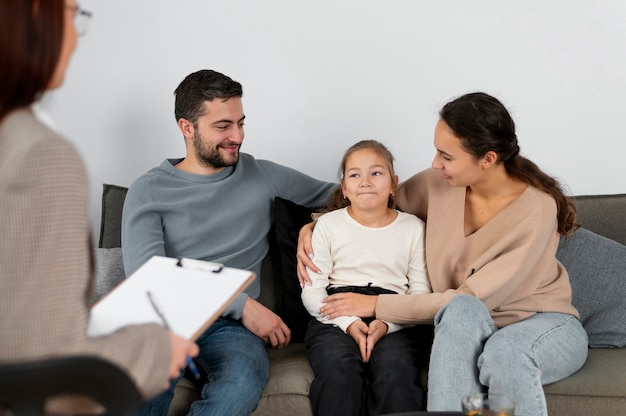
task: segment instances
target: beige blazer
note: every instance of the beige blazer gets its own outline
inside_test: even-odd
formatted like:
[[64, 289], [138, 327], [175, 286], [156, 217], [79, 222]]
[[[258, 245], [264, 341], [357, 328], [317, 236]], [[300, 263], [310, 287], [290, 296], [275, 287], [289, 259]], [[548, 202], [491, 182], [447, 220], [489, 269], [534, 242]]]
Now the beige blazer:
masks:
[[93, 249], [88, 216], [88, 189], [87, 176], [81, 159], [73, 146], [39, 121], [30, 108], [12, 112], [0, 122], [0, 364], [4, 363], [78, 354], [99, 356], [116, 364], [127, 371], [146, 399], [162, 390], [167, 385], [170, 351], [169, 335], [159, 325], [145, 325], [126, 328], [109, 336], [90, 339], [86, 337], [86, 325], [94, 278]]

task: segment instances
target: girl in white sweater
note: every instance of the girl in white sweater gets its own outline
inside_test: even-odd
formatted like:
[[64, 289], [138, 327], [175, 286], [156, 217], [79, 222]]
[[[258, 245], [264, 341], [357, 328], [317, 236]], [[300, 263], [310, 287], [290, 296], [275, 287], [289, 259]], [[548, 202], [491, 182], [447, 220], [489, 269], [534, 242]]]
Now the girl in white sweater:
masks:
[[379, 414], [421, 410], [423, 394], [419, 381], [419, 342], [425, 338], [428, 345], [429, 337], [420, 336], [429, 327], [406, 327], [377, 319], [347, 316], [331, 319], [320, 314], [319, 310], [324, 299], [330, 294], [340, 292], [353, 292], [371, 295], [386, 293], [427, 293], [431, 291], [426, 271], [424, 247], [424, 222], [414, 216], [395, 210], [394, 196], [398, 182], [393, 167], [393, 155], [381, 144], [370, 139], [353, 145], [344, 155], [341, 166], [341, 192], [329, 203], [333, 207], [346, 205], [324, 215], [317, 221], [312, 240], [317, 266], [323, 271], [319, 274], [311, 273], [313, 283], [303, 288], [302, 297], [304, 305], [313, 317], [305, 336], [308, 355], [316, 377], [312, 384], [310, 393], [315, 415], [342, 415]]

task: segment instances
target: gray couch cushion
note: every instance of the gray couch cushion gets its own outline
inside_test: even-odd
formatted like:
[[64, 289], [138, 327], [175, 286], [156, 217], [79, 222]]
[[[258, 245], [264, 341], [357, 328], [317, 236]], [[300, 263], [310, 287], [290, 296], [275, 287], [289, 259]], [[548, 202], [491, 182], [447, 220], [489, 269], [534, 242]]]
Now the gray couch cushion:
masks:
[[123, 266], [121, 246], [114, 248], [97, 248], [95, 254], [96, 269], [95, 292], [95, 300], [99, 299], [111, 290], [125, 278]]
[[585, 364], [581, 369], [572, 375], [558, 382], [543, 387], [547, 398], [549, 415], [623, 415], [626, 408], [626, 399], [624, 395], [626, 388], [626, 349], [591, 349], [589, 353]]
[[582, 228], [570, 239], [562, 238], [557, 253], [557, 257], [569, 272], [572, 289], [572, 303], [580, 313], [582, 323], [589, 336], [589, 347], [594, 348], [622, 348], [626, 346], [626, 246]]

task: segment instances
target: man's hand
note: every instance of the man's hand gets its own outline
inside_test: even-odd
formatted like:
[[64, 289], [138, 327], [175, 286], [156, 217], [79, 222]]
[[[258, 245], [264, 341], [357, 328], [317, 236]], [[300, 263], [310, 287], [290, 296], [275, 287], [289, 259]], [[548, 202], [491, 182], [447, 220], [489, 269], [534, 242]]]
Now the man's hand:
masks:
[[366, 363], [369, 358], [367, 352], [367, 334], [369, 329], [366, 323], [359, 319], [349, 325], [346, 331], [350, 336], [354, 339], [358, 346], [361, 354], [362, 361]]
[[289, 344], [291, 334], [290, 330], [280, 317], [257, 301], [248, 297], [243, 310], [241, 321], [244, 326], [250, 331], [268, 343], [274, 348], [279, 349]]
[[314, 223], [309, 223], [302, 227], [299, 233], [297, 251], [296, 255], [297, 259], [297, 274], [300, 285], [302, 288], [306, 284], [313, 284], [306, 269], [307, 267], [317, 273], [321, 272], [319, 269], [312, 261], [313, 255], [313, 251], [311, 243]]
[[339, 316], [347, 316], [370, 317], [375, 316], [375, 309], [378, 296], [376, 295], [366, 295], [349, 292], [344, 293], [337, 293], [327, 297], [323, 301], [323, 305], [320, 309], [320, 315], [333, 319]]

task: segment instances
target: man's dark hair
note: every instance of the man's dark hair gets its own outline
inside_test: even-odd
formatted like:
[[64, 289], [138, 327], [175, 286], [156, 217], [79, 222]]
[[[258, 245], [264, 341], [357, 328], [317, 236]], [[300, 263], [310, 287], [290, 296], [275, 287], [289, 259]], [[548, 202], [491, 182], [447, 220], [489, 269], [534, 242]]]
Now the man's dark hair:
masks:
[[181, 82], [174, 92], [175, 96], [175, 116], [177, 121], [182, 118], [186, 119], [195, 125], [199, 117], [204, 114], [204, 102], [216, 99], [228, 100], [229, 98], [242, 96], [242, 87], [240, 83], [221, 73], [211, 70], [200, 70], [189, 75]]

